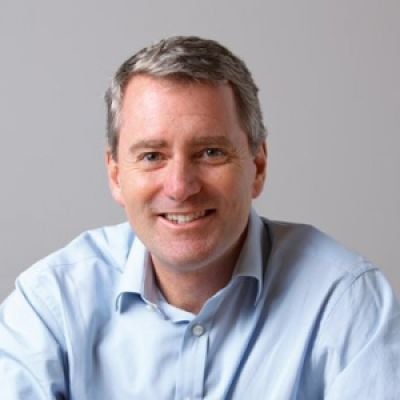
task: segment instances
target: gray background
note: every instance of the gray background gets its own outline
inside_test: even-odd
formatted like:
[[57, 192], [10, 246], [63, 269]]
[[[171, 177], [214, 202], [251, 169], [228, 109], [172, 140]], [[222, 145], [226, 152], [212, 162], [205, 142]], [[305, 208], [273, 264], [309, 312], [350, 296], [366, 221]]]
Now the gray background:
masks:
[[0, 160], [1, 201], [0, 210], [1, 235], [0, 300], [12, 290], [15, 276], [35, 261], [61, 246], [83, 230], [121, 221], [124, 217], [109, 195], [103, 166], [104, 120], [103, 92], [114, 70], [125, 58], [145, 45], [171, 34], [195, 34], [219, 40], [245, 59], [260, 87], [265, 119], [269, 130], [270, 163], [268, 184], [262, 197], [256, 204], [259, 211], [270, 218], [313, 223], [381, 266], [399, 294], [400, 276], [397, 253], [400, 235], [399, 140], [400, 114], [400, 4], [399, 0], [279, 1], [110, 1], [0, 0], [0, 105], [2, 150]]

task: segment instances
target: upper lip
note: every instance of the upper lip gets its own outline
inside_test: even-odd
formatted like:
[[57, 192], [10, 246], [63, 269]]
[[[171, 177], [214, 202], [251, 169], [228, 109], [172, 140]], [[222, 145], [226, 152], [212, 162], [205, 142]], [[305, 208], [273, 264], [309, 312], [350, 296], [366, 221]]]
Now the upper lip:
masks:
[[185, 216], [195, 214], [202, 213], [206, 213], [214, 210], [212, 209], [203, 209], [199, 210], [177, 210], [160, 212], [157, 214], [161, 216], [166, 215], [181, 215]]

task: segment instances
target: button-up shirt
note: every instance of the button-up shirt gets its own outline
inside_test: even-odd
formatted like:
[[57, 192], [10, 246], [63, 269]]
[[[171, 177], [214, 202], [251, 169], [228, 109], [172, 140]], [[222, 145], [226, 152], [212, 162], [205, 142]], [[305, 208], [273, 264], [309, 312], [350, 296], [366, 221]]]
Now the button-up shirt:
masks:
[[6, 400], [26, 399], [121, 400], [134, 399], [193, 400], [197, 399], [340, 400], [368, 399], [387, 400], [400, 398], [400, 308], [393, 292], [380, 271], [360, 256], [346, 249], [321, 232], [309, 226], [263, 220], [252, 210], [249, 222], [247, 236], [229, 284], [209, 299], [197, 315], [177, 308], [168, 303], [156, 285], [149, 252], [126, 224], [86, 232], [64, 248], [42, 260], [26, 271], [17, 280], [15, 290], [0, 308], [0, 398]]

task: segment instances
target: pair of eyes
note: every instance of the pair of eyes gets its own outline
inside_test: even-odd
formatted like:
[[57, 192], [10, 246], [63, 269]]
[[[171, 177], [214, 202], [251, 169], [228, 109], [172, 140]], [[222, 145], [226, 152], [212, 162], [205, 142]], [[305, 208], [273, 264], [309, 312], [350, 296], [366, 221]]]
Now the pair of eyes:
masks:
[[[195, 153], [193, 159], [219, 160], [224, 160], [227, 156], [227, 152], [220, 148], [215, 148], [209, 147], [211, 148], [205, 148], [200, 151]], [[168, 158], [163, 152], [157, 151], [149, 151], [141, 154], [138, 158], [139, 161], [144, 161], [150, 163], [154, 163], [162, 161]]]

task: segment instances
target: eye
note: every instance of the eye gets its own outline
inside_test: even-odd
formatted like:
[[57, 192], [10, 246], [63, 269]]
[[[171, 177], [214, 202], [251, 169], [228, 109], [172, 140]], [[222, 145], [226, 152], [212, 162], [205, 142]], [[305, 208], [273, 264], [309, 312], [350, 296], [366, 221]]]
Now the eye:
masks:
[[225, 151], [219, 148], [207, 148], [203, 150], [203, 157], [210, 158], [224, 158], [226, 155]]
[[163, 157], [161, 153], [159, 152], [155, 152], [151, 151], [153, 152], [147, 152], [140, 154], [141, 155], [137, 158], [141, 161], [145, 161], [151, 163], [163, 160]]
[[228, 161], [228, 153], [225, 149], [216, 147], [207, 147], [202, 149], [197, 153], [195, 158], [200, 162], [201, 162], [212, 165], [217, 165], [222, 164]]

